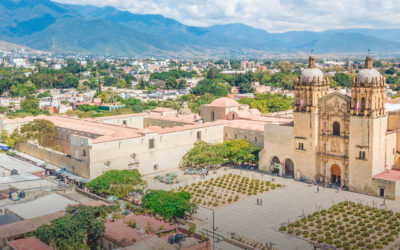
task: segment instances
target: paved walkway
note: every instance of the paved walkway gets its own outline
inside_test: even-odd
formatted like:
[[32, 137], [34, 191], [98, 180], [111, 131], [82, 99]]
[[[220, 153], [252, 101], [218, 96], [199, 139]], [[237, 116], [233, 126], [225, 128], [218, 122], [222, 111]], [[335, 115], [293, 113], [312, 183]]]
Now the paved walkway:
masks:
[[[276, 181], [287, 185], [287, 187], [267, 192], [257, 196], [251, 196], [250, 198], [237, 203], [215, 210], [215, 224], [220, 234], [224, 234], [228, 232], [234, 232], [261, 242], [272, 242], [274, 247], [281, 249], [312, 249], [312, 245], [307, 242], [284, 234], [277, 231], [278, 227], [282, 224], [294, 221], [319, 209], [329, 208], [333, 203], [337, 203], [346, 200], [350, 200], [370, 205], [374, 202], [376, 207], [383, 208], [382, 204], [383, 200], [380, 198], [349, 192], [343, 191], [338, 192], [334, 189], [327, 189], [321, 188], [318, 194], [315, 186], [310, 185], [283, 178], [276, 177]], [[212, 223], [212, 212], [200, 207], [196, 217], [207, 220], [208, 223], [202, 227], [211, 229]], [[396, 211], [400, 211], [400, 201], [386, 201], [387, 208]], [[263, 206], [256, 205], [256, 198], [263, 198]], [[248, 174], [260, 178], [261, 174], [247, 173]], [[263, 180], [270, 180], [271, 176], [262, 176]]]

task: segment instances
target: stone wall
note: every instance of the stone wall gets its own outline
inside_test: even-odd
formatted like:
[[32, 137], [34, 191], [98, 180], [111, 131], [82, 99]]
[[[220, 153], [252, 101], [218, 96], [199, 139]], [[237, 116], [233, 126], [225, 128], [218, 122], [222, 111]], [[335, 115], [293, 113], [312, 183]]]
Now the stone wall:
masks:
[[90, 178], [89, 169], [89, 162], [75, 159], [69, 157], [68, 158], [66, 154], [49, 149], [34, 144], [22, 143], [15, 148], [20, 151], [45, 161], [50, 164], [57, 166], [61, 168], [65, 168], [76, 174], [88, 179]]

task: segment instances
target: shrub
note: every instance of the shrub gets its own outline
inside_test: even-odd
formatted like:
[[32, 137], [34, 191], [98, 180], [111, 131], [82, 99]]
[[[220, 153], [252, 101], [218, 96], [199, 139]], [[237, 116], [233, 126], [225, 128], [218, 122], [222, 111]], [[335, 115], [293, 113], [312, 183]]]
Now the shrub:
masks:
[[286, 226], [282, 226], [278, 228], [280, 229], [278, 230], [282, 231], [286, 231], [287, 230]]

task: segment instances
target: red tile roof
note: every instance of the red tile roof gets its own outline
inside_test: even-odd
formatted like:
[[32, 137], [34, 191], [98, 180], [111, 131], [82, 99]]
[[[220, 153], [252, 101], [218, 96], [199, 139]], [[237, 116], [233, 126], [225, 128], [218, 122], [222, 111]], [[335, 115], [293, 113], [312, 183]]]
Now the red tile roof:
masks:
[[[163, 231], [170, 231], [177, 228], [176, 226], [165, 222], [161, 220], [157, 220], [155, 217], [143, 215], [129, 215], [116, 221], [109, 221], [105, 222], [105, 235], [117, 241], [122, 242], [123, 240], [133, 244], [132, 239], [136, 237], [136, 243], [156, 236], [156, 233], [146, 233], [145, 231], [149, 223], [151, 227], [157, 233], [163, 224]], [[125, 222], [130, 220], [133, 219], [136, 221], [137, 227], [135, 228], [130, 227], [127, 223], [126, 225]]]
[[379, 179], [390, 181], [395, 181], [400, 180], [400, 170], [395, 170], [391, 169], [393, 170], [387, 170], [374, 176], [372, 178]]
[[34, 237], [28, 237], [30, 238], [26, 238], [10, 241], [9, 244], [13, 249], [18, 250], [50, 250], [54, 249], [44, 243], [38, 239]]

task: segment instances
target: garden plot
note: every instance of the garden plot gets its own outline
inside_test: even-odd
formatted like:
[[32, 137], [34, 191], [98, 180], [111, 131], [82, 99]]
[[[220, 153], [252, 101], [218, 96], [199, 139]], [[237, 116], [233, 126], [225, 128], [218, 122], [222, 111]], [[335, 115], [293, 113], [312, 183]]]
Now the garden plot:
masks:
[[178, 188], [178, 191], [185, 191], [190, 193], [192, 197], [191, 201], [199, 205], [209, 207], [218, 207], [222, 206], [245, 199], [251, 196], [255, 196], [262, 193], [268, 192], [281, 187], [281, 184], [273, 183], [267, 181], [263, 181], [230, 173], [230, 174], [221, 176], [204, 181], [200, 181], [189, 186], [182, 187]]

